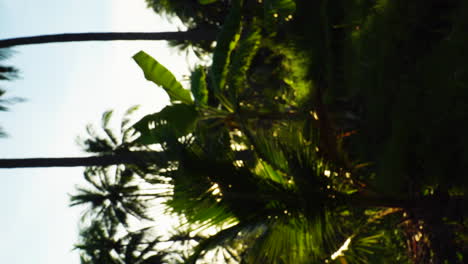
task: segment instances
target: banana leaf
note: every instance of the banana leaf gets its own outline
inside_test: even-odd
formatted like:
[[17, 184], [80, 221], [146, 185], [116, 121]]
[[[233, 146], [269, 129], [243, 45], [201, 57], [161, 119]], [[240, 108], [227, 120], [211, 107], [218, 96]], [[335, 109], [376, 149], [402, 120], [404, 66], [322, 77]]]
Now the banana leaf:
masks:
[[198, 113], [196, 110], [194, 105], [178, 104], [167, 106], [158, 113], [148, 115], [144, 117], [132, 127], [141, 135], [134, 141], [139, 144], [146, 145], [161, 143], [182, 137], [192, 132], [195, 128], [198, 118]]
[[162, 87], [166, 91], [170, 98], [170, 101], [173, 103], [181, 102], [187, 104], [192, 104], [193, 101], [188, 90], [184, 89], [180, 83], [176, 79], [172, 73], [156, 60], [145, 52], [141, 51], [133, 56], [133, 58], [143, 71], [146, 79], [153, 82]]

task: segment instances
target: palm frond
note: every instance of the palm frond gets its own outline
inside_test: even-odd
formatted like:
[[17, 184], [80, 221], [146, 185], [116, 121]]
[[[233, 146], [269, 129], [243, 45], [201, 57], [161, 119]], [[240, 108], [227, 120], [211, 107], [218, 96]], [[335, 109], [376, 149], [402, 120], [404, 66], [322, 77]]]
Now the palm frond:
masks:
[[[138, 219], [143, 219], [152, 220], [147, 214], [148, 204], [143, 200], [140, 192], [140, 188], [137, 184], [133, 182], [133, 171], [129, 170], [124, 167], [117, 166], [112, 169], [95, 168], [91, 167], [86, 170], [84, 174], [85, 178], [92, 186], [95, 190], [79, 187], [77, 189], [78, 193], [75, 195], [71, 195], [71, 206], [86, 204], [90, 205], [88, 212], [82, 216], [87, 218], [88, 216], [97, 217], [107, 222], [111, 223], [116, 221], [127, 227], [128, 223], [128, 216], [132, 216]], [[157, 193], [151, 198], [158, 198]]]
[[202, 106], [206, 106], [208, 102], [208, 90], [206, 81], [206, 77], [205, 68], [200, 66], [199, 65], [192, 73], [190, 78], [191, 82], [191, 91], [194, 98], [196, 104]]
[[324, 252], [330, 251], [330, 246], [336, 244], [336, 239], [337, 230], [334, 229], [327, 216], [328, 213], [323, 213], [322, 216], [312, 219], [299, 215], [287, 214], [289, 213], [278, 215], [271, 215], [265, 225], [266, 229], [258, 238], [245, 254], [245, 263], [308, 263], [319, 260], [324, 256]]
[[236, 45], [240, 37], [241, 25], [241, 12], [242, 0], [233, 0], [232, 6], [224, 24], [217, 38], [216, 47], [213, 53], [213, 62], [211, 68], [212, 81], [214, 89], [214, 94], [226, 109], [231, 111], [235, 108], [231, 101], [222, 93], [226, 88], [226, 79], [228, 74], [230, 61], [230, 56]]
[[[253, 230], [257, 230], [263, 223], [256, 218], [250, 221], [240, 222], [233, 225], [218, 232], [214, 235], [207, 238], [201, 241], [194, 250], [193, 254], [189, 258], [188, 263], [195, 263], [202, 255], [206, 253], [210, 250], [227, 244], [231, 244], [236, 237], [242, 232], [249, 233]], [[246, 236], [246, 234], [242, 234], [242, 236]]]
[[228, 92], [232, 98], [237, 98], [246, 89], [247, 83], [247, 72], [251, 65], [253, 59], [260, 45], [261, 37], [259, 28], [255, 27], [249, 31], [246, 36], [241, 38], [235, 51], [232, 57], [232, 61], [229, 67], [229, 71], [228, 82], [230, 86]]
[[117, 137], [116, 137], [109, 126], [110, 126], [110, 121], [112, 117], [113, 113], [113, 110], [108, 110], [110, 111], [105, 111], [102, 116], [102, 124], [101, 126], [103, 130], [107, 136], [107, 138], [111, 141], [114, 146], [118, 146], [121, 142], [120, 143]]

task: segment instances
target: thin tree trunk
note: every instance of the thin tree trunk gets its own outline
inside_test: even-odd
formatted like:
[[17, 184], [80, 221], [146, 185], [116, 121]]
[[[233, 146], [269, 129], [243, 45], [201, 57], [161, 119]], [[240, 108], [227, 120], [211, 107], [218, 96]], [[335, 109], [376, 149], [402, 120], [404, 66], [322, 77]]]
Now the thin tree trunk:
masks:
[[0, 40], [0, 48], [3, 48], [22, 45], [41, 44], [46, 43], [69, 42], [96, 41], [130, 40], [177, 40], [181, 41], [185, 40], [190, 41], [213, 40], [213, 42], [216, 38], [217, 31], [213, 30], [200, 29], [196, 30], [167, 32], [99, 32], [55, 34], [23, 37]]
[[[50, 158], [33, 158], [11, 159], [0, 159], [0, 169], [15, 168], [63, 167], [76, 167], [99, 166], [106, 166], [122, 164], [134, 164], [138, 165], [151, 164], [159, 164], [163, 166], [167, 165], [166, 163], [177, 159], [176, 157], [172, 156], [165, 152], [149, 151], [136, 151], [132, 152], [128, 152], [105, 155], [85, 157], [72, 157]], [[243, 159], [243, 160], [251, 158], [252, 153], [249, 151], [238, 151], [234, 153], [236, 159]]]
[[0, 168], [26, 168], [49, 167], [71, 167], [102, 166], [106, 166], [122, 164], [134, 164], [157, 163], [166, 161], [167, 159], [163, 152], [130, 152], [128, 153], [114, 154], [108, 155], [84, 157], [73, 157], [51, 158], [35, 158], [13, 159], [0, 159]]

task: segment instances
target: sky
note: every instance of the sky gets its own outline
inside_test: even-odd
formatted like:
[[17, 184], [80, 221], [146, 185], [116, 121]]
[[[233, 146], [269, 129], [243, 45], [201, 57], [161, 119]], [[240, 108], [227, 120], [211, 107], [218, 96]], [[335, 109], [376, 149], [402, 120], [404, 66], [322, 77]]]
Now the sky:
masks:
[[[173, 72], [180, 81], [187, 78], [189, 65], [193, 65], [196, 60], [192, 54], [187, 61], [186, 55], [173, 50], [169, 50], [165, 42], [119, 41], [108, 42], [64, 43], [15, 47], [13, 57], [1, 63], [19, 68], [21, 78], [12, 82], [1, 82], [0, 86], [7, 89], [7, 97], [22, 97], [28, 101], [12, 105], [9, 112], [0, 112], [0, 124], [10, 137], [0, 140], [0, 158], [53, 157], [84, 156], [76, 142], [76, 136], [84, 135], [86, 125], [91, 123], [99, 127], [101, 114], [106, 110], [115, 109], [117, 116], [136, 103], [142, 106], [134, 119], [159, 110], [169, 102], [164, 91], [144, 79], [143, 74], [130, 57], [142, 49], [155, 58]], [[20, 169], [0, 170], [3, 187], [0, 197], [2, 212], [0, 219], [0, 259], [2, 263], [29, 264], [79, 263], [78, 253], [72, 249], [78, 238], [78, 224], [82, 208], [69, 208], [69, 194], [74, 192], [75, 185], [83, 185], [82, 168], [51, 168], [47, 169]], [[34, 1], [28, 0], [0, 0], [0, 39], [34, 35], [72, 32], [139, 31], [174, 31], [182, 28], [177, 22], [170, 23], [156, 15], [151, 9], [147, 9], [144, 0], [71, 0], [67, 1], [51, 0]]]

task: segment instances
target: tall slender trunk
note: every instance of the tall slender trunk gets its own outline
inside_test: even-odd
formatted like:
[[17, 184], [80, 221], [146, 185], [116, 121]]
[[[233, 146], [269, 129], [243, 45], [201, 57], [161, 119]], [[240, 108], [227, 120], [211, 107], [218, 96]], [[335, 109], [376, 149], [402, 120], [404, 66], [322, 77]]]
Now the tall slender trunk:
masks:
[[41, 44], [46, 43], [69, 42], [96, 41], [130, 40], [177, 40], [181, 41], [186, 40], [190, 41], [215, 40], [217, 32], [216, 30], [198, 29], [197, 30], [166, 32], [98, 32], [76, 33], [55, 34], [13, 38], [0, 40], [0, 48], [3, 48], [22, 45]]
[[[134, 151], [132, 152], [126, 152], [104, 155], [84, 157], [72, 157], [50, 158], [32, 158], [10, 159], [0, 159], [0, 169], [19, 168], [60, 167], [75, 167], [98, 166], [106, 166], [122, 164], [134, 164], [138, 165], [153, 164], [157, 164], [162, 167], [167, 165], [167, 162], [178, 160], [178, 158], [167, 152], [149, 151]], [[252, 152], [244, 150], [235, 152], [235, 159], [251, 159]]]
[[143, 151], [139, 152], [130, 152], [97, 156], [83, 157], [72, 157], [50, 158], [35, 158], [13, 159], [0, 159], [0, 168], [26, 168], [49, 167], [57, 167], [102, 166], [106, 166], [122, 164], [139, 164], [158, 163], [167, 161], [167, 156], [162, 152], [154, 152]]

